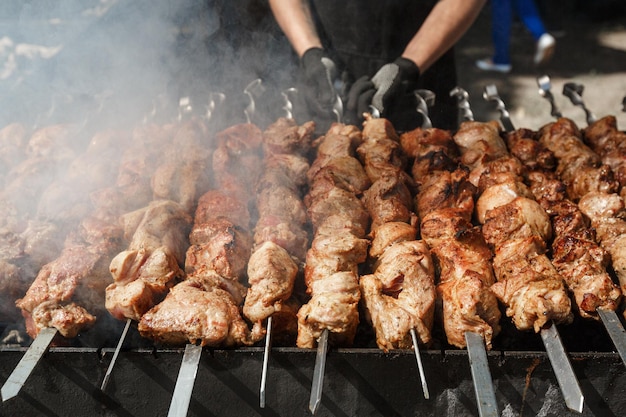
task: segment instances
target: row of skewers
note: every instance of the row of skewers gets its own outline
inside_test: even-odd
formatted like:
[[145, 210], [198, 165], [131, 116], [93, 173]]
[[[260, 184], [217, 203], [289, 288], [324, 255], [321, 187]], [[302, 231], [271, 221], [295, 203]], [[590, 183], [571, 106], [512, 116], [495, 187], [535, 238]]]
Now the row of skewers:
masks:
[[[357, 328], [359, 296], [363, 297], [381, 349], [414, 347], [420, 364], [418, 345], [428, 343], [434, 313], [435, 265], [441, 271], [437, 289], [443, 300], [443, 320], [449, 343], [475, 353], [471, 346], [478, 346], [478, 358], [498, 332], [499, 311], [495, 295], [504, 303], [518, 328], [540, 331], [550, 353], [562, 353], [560, 365], [568, 364], [563, 347], [550, 348], [552, 339], [559, 339], [551, 320], [561, 324], [571, 320], [568, 294], [545, 255], [551, 224], [532, 194], [527, 192], [518, 166], [501, 142], [498, 124], [465, 124], [453, 138], [450, 133], [427, 128], [398, 137], [385, 119], [369, 118], [363, 130], [338, 124], [316, 141], [317, 156], [310, 168], [294, 149], [306, 149], [313, 129], [280, 120], [263, 134], [247, 123], [243, 136], [234, 129], [222, 133], [212, 158], [215, 189], [198, 200], [192, 228], [190, 210], [157, 200], [139, 212], [126, 216], [131, 244], [111, 264], [115, 282], [107, 293], [107, 308], [119, 318], [138, 321], [140, 333], [161, 342], [189, 343], [184, 354], [199, 360], [201, 350], [195, 344], [214, 346], [252, 345], [266, 335], [267, 358], [274, 319], [282, 312], [286, 330], [297, 316], [297, 346], [319, 348], [310, 407], [314, 414], [320, 402], [326, 344], [350, 344]], [[227, 329], [217, 337], [183, 328], [172, 329], [173, 317], [180, 316], [180, 304], [189, 298], [189, 291], [207, 296], [204, 305], [220, 300], [216, 311], [230, 311], [227, 322], [215, 323], [214, 329]], [[537, 306], [530, 313], [517, 307], [527, 305], [519, 288], [509, 284], [510, 264], [524, 271], [538, 266], [551, 273], [531, 275], [528, 282], [554, 304]], [[305, 253], [301, 232], [288, 241], [278, 231], [293, 232], [303, 225], [303, 206], [298, 204], [304, 172], [308, 174], [309, 190], [304, 202], [314, 229], [313, 242]], [[303, 273], [310, 297], [303, 308], [289, 308], [293, 282], [297, 273]], [[262, 178], [256, 204], [261, 220], [250, 239], [250, 197], [255, 194], [249, 187], [249, 177]], [[275, 297], [254, 305], [255, 291], [273, 283], [269, 276], [285, 283]], [[176, 387], [170, 415], [184, 415], [192, 391], [182, 392]], [[568, 407], [582, 411], [582, 395], [579, 389], [563, 390]], [[477, 401], [482, 415], [498, 415], [493, 393]], [[153, 267], [167, 268], [168, 282], [153, 282], [140, 275]], [[475, 376], [476, 385], [486, 386], [486, 359], [472, 359], [472, 371], [484, 365]], [[252, 332], [234, 323], [244, 300], [243, 312], [254, 325]], [[135, 298], [113, 296], [119, 287], [139, 285]], [[392, 330], [383, 316], [395, 311], [405, 315]], [[619, 290], [605, 282], [611, 293], [608, 311], [617, 307]], [[177, 252], [191, 226], [190, 245], [185, 256]], [[369, 260], [371, 274], [358, 278], [358, 267]], [[570, 366], [570, 379], [561, 384], [562, 388], [578, 388]], [[411, 189], [417, 188], [417, 217], [412, 211]], [[584, 309], [592, 314], [605, 304], [588, 302]], [[400, 147], [413, 163], [412, 178], [406, 174], [407, 164]], [[182, 372], [193, 372], [193, 361], [183, 360]], [[471, 223], [475, 204], [482, 228]], [[263, 142], [266, 160], [261, 164], [257, 148]], [[250, 170], [244, 177], [235, 169], [243, 165]], [[490, 292], [496, 278], [504, 289]], [[248, 275], [248, 297], [240, 282]], [[169, 230], [172, 218], [182, 232]], [[262, 405], [266, 367], [264, 363], [261, 393]], [[416, 240], [419, 218], [419, 229], [426, 244]], [[279, 141], [281, 126], [290, 132]], [[365, 238], [370, 222], [371, 247]], [[525, 225], [517, 231], [510, 219]], [[423, 376], [424, 396], [429, 397]], [[523, 252], [527, 257], [510, 257]], [[161, 213], [150, 210], [163, 206]], [[479, 135], [472, 126], [484, 130]], [[152, 247], [138, 242], [154, 242]], [[511, 210], [522, 214], [511, 217]]]

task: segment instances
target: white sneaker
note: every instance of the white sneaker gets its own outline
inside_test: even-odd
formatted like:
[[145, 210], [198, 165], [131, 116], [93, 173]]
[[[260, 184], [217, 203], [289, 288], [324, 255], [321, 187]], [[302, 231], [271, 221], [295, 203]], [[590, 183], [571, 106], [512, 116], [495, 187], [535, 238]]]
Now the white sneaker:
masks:
[[485, 58], [475, 62], [476, 67], [482, 70], [487, 71], [493, 71], [503, 73], [508, 73], [513, 69], [511, 64], [495, 64], [491, 58]]
[[541, 36], [537, 42], [536, 51], [534, 58], [534, 64], [538, 66], [547, 63], [552, 57], [554, 53], [556, 43], [555, 38], [551, 35], [546, 33]]

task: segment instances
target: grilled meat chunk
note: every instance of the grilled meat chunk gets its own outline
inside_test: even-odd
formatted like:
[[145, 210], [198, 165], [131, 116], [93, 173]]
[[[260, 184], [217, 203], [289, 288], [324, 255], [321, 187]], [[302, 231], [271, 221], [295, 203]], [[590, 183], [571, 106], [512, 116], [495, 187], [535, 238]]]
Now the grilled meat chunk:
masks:
[[263, 337], [263, 332], [260, 326], [256, 326], [251, 333], [246, 323], [241, 317], [238, 304], [229, 291], [222, 288], [219, 284], [223, 278], [216, 276], [205, 276], [201, 279], [188, 279], [173, 287], [164, 300], [142, 316], [138, 326], [141, 335], [167, 345], [181, 345], [188, 342], [194, 344], [199, 343], [203, 346], [223, 346], [227, 347], [251, 345]]

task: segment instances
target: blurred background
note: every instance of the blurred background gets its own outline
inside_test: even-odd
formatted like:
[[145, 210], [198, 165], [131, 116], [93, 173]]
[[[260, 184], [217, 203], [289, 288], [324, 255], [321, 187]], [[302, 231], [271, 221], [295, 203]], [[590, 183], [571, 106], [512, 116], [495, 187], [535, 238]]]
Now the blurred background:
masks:
[[[293, 85], [297, 68], [290, 47], [275, 24], [265, 0], [183, 0], [175, 2], [160, 0], [3, 0], [0, 4], [0, 126], [16, 121], [35, 126], [61, 121], [97, 120], [104, 124], [128, 124], [161, 113], [167, 117], [176, 117], [179, 98], [189, 96], [200, 113], [206, 109], [210, 92], [223, 92], [232, 105], [231, 114], [223, 115], [225, 125], [245, 121], [243, 110], [247, 104], [243, 89], [257, 77], [263, 80], [260, 105], [267, 121], [284, 114], [281, 92]], [[545, 74], [550, 76], [557, 105], [565, 116], [585, 124], [584, 112], [560, 93], [565, 82], [575, 82], [584, 85], [584, 102], [599, 117], [614, 113], [621, 128], [626, 127], [626, 114], [622, 110], [626, 87], [626, 4], [625, 0], [561, 1], [538, 0], [547, 28], [557, 39], [555, 56], [544, 68], [535, 68], [532, 63], [535, 43], [519, 22], [513, 26], [513, 70], [507, 74], [484, 72], [474, 67], [474, 61], [491, 55], [490, 4], [486, 5], [477, 21], [456, 48], [459, 85], [470, 93], [470, 103], [477, 121], [498, 118], [492, 103], [483, 100], [482, 93], [486, 85], [495, 83], [517, 127], [537, 128], [551, 120], [549, 103], [538, 94], [537, 77]]]

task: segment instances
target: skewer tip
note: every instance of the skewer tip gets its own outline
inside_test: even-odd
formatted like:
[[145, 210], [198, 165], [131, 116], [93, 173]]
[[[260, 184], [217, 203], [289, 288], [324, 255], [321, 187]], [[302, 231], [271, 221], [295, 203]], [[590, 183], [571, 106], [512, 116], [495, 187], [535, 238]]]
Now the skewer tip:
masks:
[[309, 404], [309, 409], [314, 416], [321, 402], [323, 383], [325, 368], [329, 333], [328, 329], [324, 329], [321, 334], [318, 340], [318, 345], [315, 365], [312, 386]]
[[428, 400], [429, 398], [429, 392], [422, 361], [418, 343], [417, 333], [414, 327], [410, 331], [413, 343], [414, 351], [418, 367], [424, 398]]
[[13, 398], [18, 394], [21, 387], [19, 385], [8, 383], [7, 383], [2, 387], [1, 394], [3, 403], [4, 402], [9, 400]]

